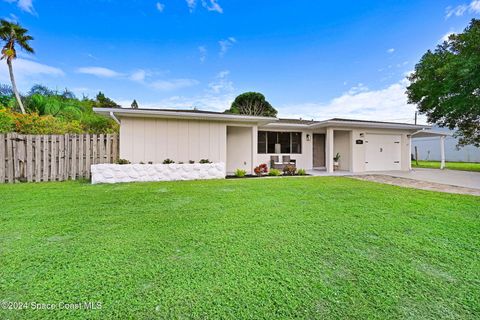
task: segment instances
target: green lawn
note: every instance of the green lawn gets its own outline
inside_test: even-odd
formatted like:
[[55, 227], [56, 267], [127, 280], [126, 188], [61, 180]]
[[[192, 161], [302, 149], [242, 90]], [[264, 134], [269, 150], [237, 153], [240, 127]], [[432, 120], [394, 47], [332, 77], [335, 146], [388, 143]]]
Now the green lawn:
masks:
[[480, 315], [480, 197], [422, 191], [343, 178], [325, 177], [258, 179], [100, 185], [75, 182], [35, 184], [0, 185], [0, 301], [49, 303], [102, 302], [102, 309], [93, 311], [71, 310], [0, 310], [0, 319], [86, 319], [220, 318], [241, 319], [303, 318], [372, 319], [402, 318], [419, 319], [478, 319]]
[[[469, 171], [476, 171], [480, 172], [480, 163], [457, 162], [446, 162], [446, 169], [456, 170]], [[415, 161], [412, 161], [412, 167], [441, 169], [440, 168], [440, 162], [438, 161], [423, 161], [419, 160], [418, 162], [418, 166], [417, 166]]]

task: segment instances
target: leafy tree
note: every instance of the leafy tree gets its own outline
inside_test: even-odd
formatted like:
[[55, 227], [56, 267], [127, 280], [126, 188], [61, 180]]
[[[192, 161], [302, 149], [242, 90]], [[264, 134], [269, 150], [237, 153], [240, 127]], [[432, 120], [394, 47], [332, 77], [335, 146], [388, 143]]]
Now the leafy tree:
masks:
[[139, 106], [138, 105], [137, 101], [134, 99], [131, 105], [131, 108], [134, 109], [138, 109]]
[[1, 51], [1, 59], [5, 59], [9, 70], [10, 79], [12, 84], [12, 88], [17, 101], [22, 113], [25, 114], [25, 109], [22, 102], [20, 95], [17, 89], [15, 78], [14, 78], [12, 62], [17, 56], [16, 50], [15, 46], [18, 45], [20, 48], [29, 53], [34, 53], [34, 49], [30, 46], [29, 41], [33, 40], [33, 37], [27, 34], [28, 30], [22, 27], [17, 23], [9, 22], [5, 20], [0, 20], [0, 39], [4, 41], [5, 43]]
[[459, 139], [459, 146], [470, 144], [480, 147], [480, 20], [474, 18], [463, 33], [451, 35], [448, 40], [437, 46], [434, 52], [427, 51], [416, 66], [413, 74], [408, 77], [411, 82], [407, 89], [409, 103], [416, 103], [420, 113], [427, 115], [428, 121], [450, 129], [457, 129], [457, 135]]
[[237, 96], [232, 104], [230, 109], [225, 112], [229, 113], [247, 115], [255, 116], [259, 116], [276, 117], [278, 111], [272, 107], [263, 94], [256, 92], [247, 92]]
[[104, 93], [100, 92], [96, 95], [95, 107], [104, 108], [120, 108], [120, 105], [119, 105], [111, 99], [105, 96]]

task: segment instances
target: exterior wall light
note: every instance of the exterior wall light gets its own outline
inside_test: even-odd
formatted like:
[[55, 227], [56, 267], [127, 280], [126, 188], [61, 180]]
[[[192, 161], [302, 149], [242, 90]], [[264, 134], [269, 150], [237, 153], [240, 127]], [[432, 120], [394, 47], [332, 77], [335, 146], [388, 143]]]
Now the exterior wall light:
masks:
[[306, 134], [306, 141], [311, 141], [311, 137], [310, 134]]

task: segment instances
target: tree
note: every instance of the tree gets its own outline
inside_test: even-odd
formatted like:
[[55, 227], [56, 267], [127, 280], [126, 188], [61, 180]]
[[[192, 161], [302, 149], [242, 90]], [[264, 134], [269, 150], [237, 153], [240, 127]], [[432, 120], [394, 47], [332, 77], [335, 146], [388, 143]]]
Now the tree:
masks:
[[256, 92], [247, 92], [237, 96], [232, 104], [230, 109], [226, 111], [228, 113], [258, 116], [276, 117], [278, 111], [272, 107], [263, 94]]
[[139, 106], [138, 105], [137, 101], [134, 99], [131, 105], [131, 108], [134, 109], [138, 109]]
[[427, 51], [416, 66], [414, 71], [408, 78], [411, 83], [407, 88], [409, 103], [416, 103], [421, 114], [427, 115], [428, 121], [450, 129], [457, 129], [456, 135], [459, 139], [459, 146], [470, 144], [480, 147], [480, 20], [474, 18], [463, 33], [451, 35], [448, 40], [437, 46], [434, 52]]
[[107, 97], [101, 92], [99, 92], [96, 97], [95, 106], [95, 107], [104, 108], [120, 108], [121, 106], [119, 105], [111, 99]]
[[33, 48], [29, 45], [29, 41], [33, 40], [33, 37], [27, 34], [28, 30], [22, 27], [17, 23], [9, 22], [5, 20], [0, 20], [0, 39], [6, 42], [1, 51], [1, 59], [5, 59], [8, 66], [10, 78], [12, 84], [12, 88], [17, 101], [22, 113], [25, 114], [25, 109], [21, 100], [21, 98], [17, 88], [13, 72], [12, 60], [16, 59], [17, 55], [15, 47], [17, 45], [26, 52], [34, 54]]

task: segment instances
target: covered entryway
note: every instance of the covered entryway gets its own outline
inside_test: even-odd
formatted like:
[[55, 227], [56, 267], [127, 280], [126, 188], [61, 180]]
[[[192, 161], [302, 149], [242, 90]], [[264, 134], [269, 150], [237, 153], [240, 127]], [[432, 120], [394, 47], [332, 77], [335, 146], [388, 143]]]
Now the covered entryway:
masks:
[[367, 133], [365, 137], [365, 171], [378, 171], [401, 170], [401, 135], [377, 134]]

